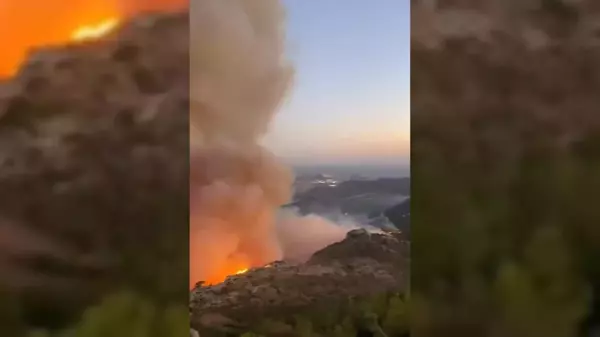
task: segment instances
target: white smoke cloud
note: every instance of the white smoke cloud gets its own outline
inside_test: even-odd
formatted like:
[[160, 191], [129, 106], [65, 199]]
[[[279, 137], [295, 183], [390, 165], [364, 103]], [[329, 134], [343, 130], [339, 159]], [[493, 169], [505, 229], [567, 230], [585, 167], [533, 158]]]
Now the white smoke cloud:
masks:
[[191, 126], [190, 249], [190, 285], [198, 281], [218, 282], [221, 278], [242, 268], [261, 265], [286, 257], [304, 257], [325, 246], [343, 238], [347, 230], [318, 217], [299, 217], [287, 212], [277, 219], [278, 207], [290, 200], [293, 172], [259, 144], [290, 87], [293, 76], [293, 69], [284, 58], [283, 8], [277, 0], [204, 0], [191, 2], [190, 14], [191, 40], [190, 52], [191, 80]]
[[344, 219], [344, 221], [334, 223], [327, 219], [316, 215], [312, 215], [301, 216], [293, 210], [281, 210], [278, 215], [276, 232], [279, 244], [283, 248], [282, 255], [283, 259], [301, 262], [308, 259], [312, 254], [326, 246], [338, 241], [344, 237], [349, 230], [360, 228], [360, 226], [350, 219]]

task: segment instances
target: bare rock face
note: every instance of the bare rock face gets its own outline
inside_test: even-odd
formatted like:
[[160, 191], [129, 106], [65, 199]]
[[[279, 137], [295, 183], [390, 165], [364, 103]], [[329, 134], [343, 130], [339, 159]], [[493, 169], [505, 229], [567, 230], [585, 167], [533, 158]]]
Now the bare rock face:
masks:
[[225, 329], [245, 326], [266, 317], [273, 318], [281, 318], [307, 308], [322, 306], [350, 298], [370, 295], [390, 291], [400, 292], [406, 289], [408, 273], [408, 243], [401, 238], [399, 234], [374, 234], [359, 230], [350, 232], [345, 240], [327, 247], [316, 253], [307, 263], [295, 264], [279, 261], [260, 268], [252, 269], [244, 274], [231, 276], [223, 283], [210, 286], [199, 285], [191, 292], [190, 305], [192, 326], [200, 331], [211, 328]]
[[[158, 13], [142, 15], [127, 22], [108, 35], [94, 41], [34, 50], [15, 76], [0, 83], [0, 232], [23, 243], [15, 246], [8, 240], [0, 240], [0, 281], [9, 287], [18, 289], [38, 303], [53, 297], [63, 303], [92, 300], [116, 284], [143, 281], [142, 291], [154, 291], [163, 280], [148, 280], [143, 275], [167, 275], [173, 280], [174, 270], [159, 270], [158, 264], [181, 268], [182, 284], [173, 283], [167, 292], [174, 293], [186, 289], [187, 247], [165, 248], [164, 241], [187, 243], [188, 144], [189, 68], [189, 26], [187, 13]], [[148, 254], [146, 263], [141, 263], [144, 254]], [[81, 303], [72, 305], [76, 312]]]

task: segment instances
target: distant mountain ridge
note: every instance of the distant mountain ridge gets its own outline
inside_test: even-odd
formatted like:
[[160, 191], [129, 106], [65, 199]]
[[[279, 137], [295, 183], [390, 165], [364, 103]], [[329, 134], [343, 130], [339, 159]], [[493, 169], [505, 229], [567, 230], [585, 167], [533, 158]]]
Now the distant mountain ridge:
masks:
[[[340, 181], [333, 177], [321, 174], [308, 177], [301, 177], [297, 185], [303, 188], [298, 188], [293, 202], [283, 206], [285, 208], [296, 208], [300, 214], [316, 214], [327, 218], [335, 222], [345, 222], [349, 221], [369, 226], [385, 229], [399, 228], [402, 232], [408, 233], [410, 218], [404, 213], [409, 213], [410, 206], [402, 206], [410, 196], [410, 177], [369, 179], [360, 176], [356, 179]], [[399, 214], [396, 210], [396, 207], [403, 207]], [[327, 178], [334, 181], [334, 183], [327, 182]], [[408, 207], [408, 212], [403, 208]]]
[[404, 233], [409, 234], [410, 232], [410, 198], [404, 201], [404, 202], [386, 210], [384, 214], [392, 223], [396, 227]]
[[362, 164], [332, 165], [313, 165], [309, 166], [303, 165], [292, 165], [297, 175], [302, 176], [314, 176], [318, 174], [323, 174], [332, 175], [344, 180], [351, 180], [353, 176], [359, 175], [373, 179], [385, 177], [394, 178], [410, 177], [410, 165], [402, 163], [388, 165], [386, 164], [372, 164], [368, 165]]
[[410, 178], [382, 178], [373, 180], [352, 180], [344, 181], [333, 187], [325, 185], [317, 186], [302, 193], [297, 194], [294, 201], [286, 206], [298, 207], [301, 212], [312, 204], [318, 203], [323, 206], [333, 206], [338, 204], [342, 200], [363, 195], [375, 194], [384, 195], [407, 196], [410, 194]]

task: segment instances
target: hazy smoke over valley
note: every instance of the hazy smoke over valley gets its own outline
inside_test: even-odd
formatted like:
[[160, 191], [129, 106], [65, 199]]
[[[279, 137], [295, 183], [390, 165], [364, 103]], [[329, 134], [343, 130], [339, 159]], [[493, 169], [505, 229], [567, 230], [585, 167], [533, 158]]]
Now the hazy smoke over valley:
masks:
[[212, 283], [220, 282], [228, 275], [253, 266], [258, 266], [283, 258], [306, 257], [316, 250], [342, 238], [348, 230], [317, 217], [299, 217], [293, 214], [278, 215], [279, 206], [290, 200], [293, 180], [292, 172], [259, 143], [280, 105], [291, 88], [293, 69], [284, 58], [284, 18], [282, 6], [275, 0], [205, 0], [191, 2], [190, 16], [191, 38], [190, 54], [191, 78], [191, 175], [190, 198], [190, 283], [202, 280]]

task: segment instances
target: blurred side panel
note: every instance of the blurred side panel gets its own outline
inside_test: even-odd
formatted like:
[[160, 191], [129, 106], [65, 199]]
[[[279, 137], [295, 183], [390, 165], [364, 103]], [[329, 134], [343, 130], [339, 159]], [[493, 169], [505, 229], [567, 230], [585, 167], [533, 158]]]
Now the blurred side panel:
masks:
[[600, 117], [597, 110], [600, 105], [600, 42], [598, 31], [600, 8], [598, 1], [412, 1], [411, 92], [413, 197], [412, 202], [412, 279], [414, 307], [413, 336], [543, 336], [547, 337], [592, 336], [599, 326], [600, 255]]
[[188, 268], [189, 92], [189, 30], [187, 4], [183, 1], [107, 1], [77, 0], [22, 1], [6, 0], [0, 6], [0, 34], [5, 52], [0, 59], [0, 236], [0, 335], [19, 337], [37, 331], [63, 337], [66, 330], [70, 336], [166, 336], [188, 334], [187, 291]]

